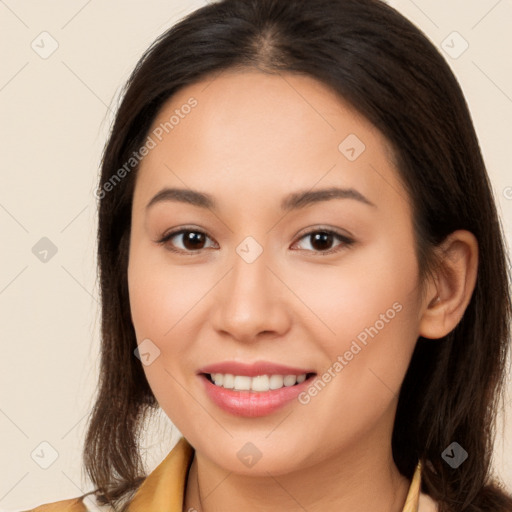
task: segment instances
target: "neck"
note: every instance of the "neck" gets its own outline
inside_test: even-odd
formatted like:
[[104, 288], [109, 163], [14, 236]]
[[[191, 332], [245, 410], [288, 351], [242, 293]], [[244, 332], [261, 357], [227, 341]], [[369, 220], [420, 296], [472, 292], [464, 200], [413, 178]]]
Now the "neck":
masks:
[[220, 467], [196, 451], [189, 473], [185, 499], [185, 511], [210, 512], [217, 512], [229, 510], [244, 510], [244, 512], [268, 512], [278, 510], [286, 510], [292, 512], [317, 512], [334, 509], [338, 512], [352, 512], [356, 510], [371, 510], [377, 512], [402, 512], [410, 483], [399, 471], [393, 461], [390, 442], [385, 443], [381, 436], [377, 435], [370, 439], [367, 435], [363, 440], [362, 449], [354, 449], [333, 454], [330, 458], [318, 464], [285, 475], [251, 476], [236, 474]]

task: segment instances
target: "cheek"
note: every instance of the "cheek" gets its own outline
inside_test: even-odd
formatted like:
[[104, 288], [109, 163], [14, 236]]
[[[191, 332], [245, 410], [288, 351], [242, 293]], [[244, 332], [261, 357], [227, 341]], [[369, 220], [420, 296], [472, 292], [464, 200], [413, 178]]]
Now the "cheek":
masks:
[[212, 286], [207, 274], [201, 270], [192, 271], [186, 266], [178, 266], [171, 263], [164, 249], [152, 247], [147, 243], [142, 241], [134, 243], [130, 250], [130, 256], [128, 268], [128, 282], [131, 314], [138, 341], [149, 336], [162, 350], [165, 346], [165, 340], [173, 339], [172, 348], [179, 351], [181, 346], [186, 344], [186, 336], [175, 337], [176, 329], [181, 330], [187, 322], [188, 316]]
[[190, 427], [183, 412], [194, 408], [194, 402], [190, 400], [183, 387], [189, 370], [184, 362], [192, 332], [188, 336], [183, 328], [186, 323], [186, 316], [192, 305], [197, 302], [197, 288], [185, 282], [183, 273], [169, 265], [165, 267], [152, 260], [151, 251], [146, 251], [140, 246], [134, 245], [131, 250], [128, 271], [128, 280], [131, 315], [138, 343], [149, 343], [150, 362], [143, 365], [143, 370], [150, 387], [160, 406], [177, 427], [189, 431]]
[[319, 265], [313, 271], [305, 272], [289, 271], [288, 278], [297, 294], [303, 298], [316, 318], [322, 321], [323, 327], [319, 327], [318, 333], [322, 333], [322, 343], [326, 352], [332, 356], [349, 349], [352, 341], [357, 340], [369, 347], [369, 340], [385, 338], [389, 346], [397, 346], [401, 343], [414, 343], [417, 329], [418, 287], [418, 268], [412, 239], [403, 241], [383, 237], [365, 247], [360, 247], [353, 252], [347, 251], [337, 265]]
[[183, 415], [178, 413], [191, 407], [189, 397], [183, 386], [188, 384], [196, 369], [191, 354], [200, 329], [204, 322], [204, 312], [205, 298], [218, 279], [217, 273], [205, 269], [173, 265], [164, 249], [152, 247], [143, 240], [133, 238], [134, 242], [130, 249], [130, 255], [128, 269], [128, 284], [131, 316], [138, 344], [149, 338], [154, 353], [158, 354], [153, 363], [142, 366], [149, 384], [157, 400], [168, 415], [178, 422]]
[[325, 275], [316, 272], [317, 290], [309, 296], [320, 317], [331, 332], [324, 331], [322, 338], [322, 347], [327, 359], [315, 390], [310, 388], [302, 400], [319, 425], [325, 425], [328, 431], [319, 433], [347, 439], [366, 431], [379, 420], [397, 398], [418, 336], [418, 269], [413, 245], [395, 244], [391, 241], [383, 241], [346, 259], [336, 272], [325, 270]]

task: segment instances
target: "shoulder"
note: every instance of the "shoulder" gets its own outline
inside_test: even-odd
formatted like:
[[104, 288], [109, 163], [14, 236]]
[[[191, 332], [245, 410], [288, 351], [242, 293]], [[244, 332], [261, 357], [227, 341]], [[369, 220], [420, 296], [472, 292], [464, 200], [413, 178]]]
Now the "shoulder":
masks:
[[420, 491], [418, 507], [418, 512], [438, 512], [439, 509], [437, 503], [428, 495]]
[[[45, 504], [40, 505], [32, 509], [20, 512], [89, 512], [93, 510], [93, 508], [89, 508], [83, 500], [83, 497], [68, 499], [56, 502]], [[95, 505], [94, 510], [107, 512], [111, 508], [106, 508], [99, 506]]]

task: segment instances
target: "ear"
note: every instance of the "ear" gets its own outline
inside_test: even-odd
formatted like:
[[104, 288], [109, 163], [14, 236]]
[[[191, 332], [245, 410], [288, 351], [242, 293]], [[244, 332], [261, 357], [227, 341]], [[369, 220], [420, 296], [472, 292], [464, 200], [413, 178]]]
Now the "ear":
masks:
[[426, 293], [422, 304], [419, 328], [419, 334], [426, 338], [437, 339], [446, 335], [454, 329], [461, 319], [471, 298], [476, 282], [478, 266], [478, 243], [475, 236], [471, 232], [464, 230], [457, 230], [450, 234], [438, 248], [439, 254], [439, 263], [433, 275], [429, 280]]

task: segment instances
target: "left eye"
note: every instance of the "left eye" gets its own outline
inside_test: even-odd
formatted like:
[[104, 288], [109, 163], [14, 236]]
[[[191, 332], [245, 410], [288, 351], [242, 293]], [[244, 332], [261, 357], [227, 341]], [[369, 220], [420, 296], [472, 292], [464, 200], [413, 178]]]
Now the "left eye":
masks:
[[[353, 240], [344, 235], [343, 235], [332, 230], [318, 230], [314, 231], [311, 231], [301, 236], [299, 240], [310, 238], [310, 244], [313, 248], [313, 251], [318, 252], [322, 255], [330, 254], [338, 251], [345, 247], [350, 246], [353, 242]], [[342, 242], [333, 248], [325, 246], [331, 246], [333, 242], [336, 238]]]
[[[191, 254], [199, 252], [206, 248], [204, 245], [207, 239], [211, 239], [206, 233], [200, 230], [192, 229], [181, 229], [167, 234], [157, 241], [158, 244], [165, 245], [170, 251], [185, 254]], [[318, 230], [311, 231], [302, 235], [298, 240], [309, 239], [312, 249], [301, 249], [304, 250], [312, 250], [323, 255], [339, 251], [344, 247], [350, 246], [354, 241], [346, 236], [331, 230]], [[173, 244], [169, 243], [173, 238], [182, 237], [182, 248], [175, 248]], [[334, 239], [338, 239], [341, 243], [331, 249]]]

